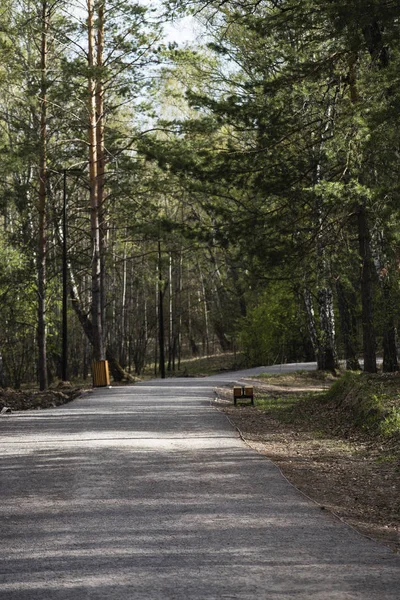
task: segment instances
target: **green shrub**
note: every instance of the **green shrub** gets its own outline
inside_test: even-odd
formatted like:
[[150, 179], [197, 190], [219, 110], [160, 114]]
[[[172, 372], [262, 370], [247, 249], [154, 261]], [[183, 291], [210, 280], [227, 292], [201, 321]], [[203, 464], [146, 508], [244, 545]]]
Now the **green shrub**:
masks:
[[301, 312], [292, 291], [283, 285], [271, 284], [261, 297], [257, 305], [249, 311], [247, 316], [239, 322], [239, 341], [248, 363], [252, 365], [294, 362], [311, 359], [308, 336]]

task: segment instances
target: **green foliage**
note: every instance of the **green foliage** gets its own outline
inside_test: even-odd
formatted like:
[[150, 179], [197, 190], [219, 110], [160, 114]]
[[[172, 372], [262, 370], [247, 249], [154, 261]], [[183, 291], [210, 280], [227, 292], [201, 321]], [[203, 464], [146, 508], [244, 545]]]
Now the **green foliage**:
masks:
[[400, 407], [396, 408], [393, 408], [388, 411], [384, 418], [381, 422], [379, 426], [382, 433], [387, 436], [400, 433]]
[[[108, 1], [106, 15], [104, 62], [90, 73], [104, 82], [106, 167], [104, 212], [106, 224], [106, 328], [124, 358], [147, 346], [142, 336], [152, 337], [152, 352], [156, 349], [155, 300], [158, 279], [166, 286], [172, 278], [168, 311], [171, 342], [196, 352], [214, 342], [233, 350], [237, 331], [249, 364], [314, 359], [305, 325], [303, 291], [310, 292], [309, 314], [314, 320], [317, 342], [324, 338], [319, 298], [332, 298], [330, 324], [341, 323], [340, 341], [351, 337], [355, 356], [360, 346], [361, 317], [356, 206], [365, 206], [371, 234], [370, 245], [376, 268], [370, 290], [377, 307], [374, 323], [380, 348], [399, 319], [399, 157], [400, 103], [397, 79], [400, 63], [398, 4], [384, 0], [341, 2], [283, 0], [279, 2], [196, 2], [188, 0], [153, 3]], [[34, 277], [37, 230], [38, 145], [40, 128], [40, 2], [5, 0], [0, 17], [0, 224], [8, 234], [0, 248], [1, 315], [7, 334], [0, 343], [6, 361], [7, 352], [30, 353], [34, 373], [35, 285]], [[49, 354], [60, 354], [59, 320], [60, 228], [62, 209], [62, 170], [70, 165], [87, 166], [87, 67], [85, 18], [65, 10], [66, 1], [53, 3], [50, 21], [48, 87], [48, 252], [47, 311], [49, 330]], [[90, 222], [84, 178], [75, 183], [68, 177], [68, 256], [86, 312], [90, 307]], [[164, 9], [169, 17], [195, 11], [206, 25], [207, 47], [183, 48], [162, 43], [159, 16]], [[85, 353], [78, 331], [72, 328], [75, 354]], [[339, 306], [337, 281], [343, 287], [342, 314], [338, 320]]]
[[258, 302], [238, 324], [240, 344], [246, 356], [248, 363], [252, 365], [273, 364], [284, 362], [295, 362], [304, 358], [304, 349], [307, 345], [304, 324], [295, 296], [289, 285], [276, 283], [268, 286], [266, 291], [262, 294]]
[[19, 388], [23, 382], [35, 376], [32, 370], [33, 343], [35, 339], [36, 317], [35, 303], [36, 297], [35, 286], [26, 256], [10, 244], [5, 244], [4, 240], [0, 240], [0, 321], [2, 325], [0, 329], [0, 351], [3, 363], [2, 384], [10, 383], [14, 388]]
[[398, 390], [399, 379], [398, 375], [389, 376], [381, 375], [368, 375], [363, 373], [347, 372], [335, 383], [325, 395], [324, 402], [333, 404], [337, 410], [343, 411], [362, 429], [388, 436], [400, 433], [400, 395]]

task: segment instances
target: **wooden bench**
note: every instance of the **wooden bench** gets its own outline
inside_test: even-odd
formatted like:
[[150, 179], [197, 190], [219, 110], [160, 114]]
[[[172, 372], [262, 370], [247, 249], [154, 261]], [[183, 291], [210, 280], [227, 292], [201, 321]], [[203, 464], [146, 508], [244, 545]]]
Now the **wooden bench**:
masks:
[[254, 405], [254, 391], [253, 386], [235, 386], [233, 387], [233, 391], [234, 405], [238, 404], [237, 403], [237, 400], [244, 399], [249, 399], [251, 400], [251, 404]]

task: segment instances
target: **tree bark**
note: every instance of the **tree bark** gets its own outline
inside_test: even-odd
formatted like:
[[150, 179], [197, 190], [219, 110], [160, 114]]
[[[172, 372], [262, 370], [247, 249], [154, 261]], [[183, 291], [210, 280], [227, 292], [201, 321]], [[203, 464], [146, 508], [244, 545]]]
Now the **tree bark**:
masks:
[[91, 309], [93, 334], [92, 338], [93, 352], [93, 357], [95, 361], [105, 360], [105, 352], [103, 336], [103, 323], [101, 283], [100, 212], [98, 190], [97, 135], [96, 112], [96, 82], [95, 77], [96, 59], [95, 44], [94, 4], [93, 0], [87, 0], [88, 18], [88, 64], [89, 68], [88, 81], [88, 104], [89, 126], [89, 177], [91, 220], [92, 266], [92, 305]]
[[320, 322], [320, 333], [318, 343], [318, 369], [323, 370], [335, 371], [338, 367], [338, 361], [336, 349], [335, 332], [334, 307], [333, 302], [333, 294], [330, 287], [324, 287], [317, 290], [318, 307]]
[[[315, 212], [317, 223], [316, 248], [317, 294], [317, 302], [319, 318], [318, 350], [317, 354], [318, 370], [327, 370], [334, 371], [339, 367], [336, 347], [335, 332], [335, 321], [333, 297], [333, 292], [330, 283], [330, 266], [327, 256], [324, 238], [323, 221], [323, 210], [324, 204], [322, 199], [317, 194], [315, 202]], [[323, 174], [323, 155], [326, 137], [332, 125], [332, 121], [334, 112], [334, 102], [329, 102], [325, 117], [325, 121], [319, 142], [317, 163], [315, 175], [315, 184], [321, 183]]]
[[97, 169], [97, 187], [99, 214], [100, 258], [100, 286], [103, 336], [106, 340], [106, 335], [104, 330], [106, 326], [105, 312], [106, 308], [106, 272], [105, 261], [107, 241], [107, 230], [105, 212], [105, 174], [106, 170], [105, 149], [105, 120], [103, 71], [104, 65], [105, 13], [105, 0], [98, 0], [97, 5], [96, 63], [97, 69], [95, 98], [96, 110], [96, 137]]
[[[86, 312], [82, 308], [78, 292], [72, 273], [70, 273], [70, 294], [73, 308], [88, 340], [93, 349], [94, 346], [94, 328], [92, 323]], [[107, 347], [105, 354], [105, 357], [109, 364], [110, 371], [115, 381], [136, 381], [133, 377], [122, 368], [111, 347]]]
[[370, 244], [371, 240], [365, 205], [361, 204], [356, 208], [358, 227], [358, 231], [359, 251], [361, 262], [360, 285], [361, 289], [362, 311], [363, 344], [364, 366], [364, 371], [371, 373], [377, 373], [376, 350], [376, 342], [374, 324], [373, 295], [373, 277], [374, 267], [372, 261]]
[[383, 372], [398, 372], [399, 368], [397, 350], [396, 329], [393, 317], [393, 312], [391, 304], [391, 287], [389, 281], [385, 280], [388, 277], [384, 277], [381, 281], [383, 300], [384, 324], [383, 349]]
[[123, 258], [123, 267], [122, 288], [121, 311], [121, 329], [120, 352], [120, 361], [122, 365], [126, 366], [127, 350], [127, 305], [126, 299], [127, 291], [127, 259], [126, 242], [124, 243]]
[[48, 388], [47, 355], [46, 316], [46, 270], [47, 248], [47, 220], [46, 216], [47, 210], [47, 87], [48, 83], [47, 76], [48, 32], [50, 13], [46, 0], [42, 2], [41, 22], [41, 89], [40, 114], [39, 185], [39, 200], [38, 204], [39, 226], [39, 237], [37, 262], [38, 282], [38, 326], [37, 330], [38, 338], [38, 370], [40, 391]]
[[168, 360], [167, 369], [169, 373], [174, 370], [173, 364], [174, 362], [173, 349], [174, 327], [174, 299], [173, 278], [173, 274], [172, 255], [170, 252], [169, 257], [169, 283], [168, 288], [169, 292], [168, 315], [169, 315], [168, 342]]
[[356, 354], [354, 341], [355, 337], [355, 332], [354, 319], [351, 313], [350, 309], [342, 283], [337, 279], [336, 286], [340, 323], [343, 340], [344, 350], [344, 357], [346, 361], [346, 370], [360, 370], [361, 368]]
[[315, 317], [315, 313], [313, 303], [312, 295], [310, 290], [308, 287], [304, 287], [303, 293], [303, 297], [305, 308], [307, 320], [307, 325], [309, 334], [315, 357], [318, 363], [319, 352], [318, 334]]
[[166, 375], [165, 364], [165, 337], [164, 314], [164, 298], [166, 287], [163, 281], [162, 272], [162, 262], [161, 243], [162, 242], [158, 241], [158, 275], [159, 279], [158, 294], [158, 299], [159, 337], [159, 362], [161, 378], [165, 379]]
[[3, 358], [1, 350], [0, 351], [0, 387], [4, 388], [7, 387], [7, 383], [8, 383], [6, 372], [5, 373]]

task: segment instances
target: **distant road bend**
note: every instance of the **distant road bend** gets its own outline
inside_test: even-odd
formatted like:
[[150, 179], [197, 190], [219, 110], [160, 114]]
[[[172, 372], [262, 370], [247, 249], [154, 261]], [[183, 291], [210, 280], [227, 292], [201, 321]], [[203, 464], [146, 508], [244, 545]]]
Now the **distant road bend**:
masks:
[[[277, 468], [268, 460], [246, 446], [223, 414], [211, 406], [215, 386], [235, 381], [255, 370], [198, 379], [153, 380], [139, 385], [98, 390], [56, 409], [12, 414], [0, 418], [0, 500], [2, 508], [0, 546], [0, 594], [1, 600], [314, 600], [400, 600], [400, 558], [385, 547], [362, 536], [310, 502], [284, 479]], [[310, 363], [263, 368], [268, 372], [316, 367]]]

